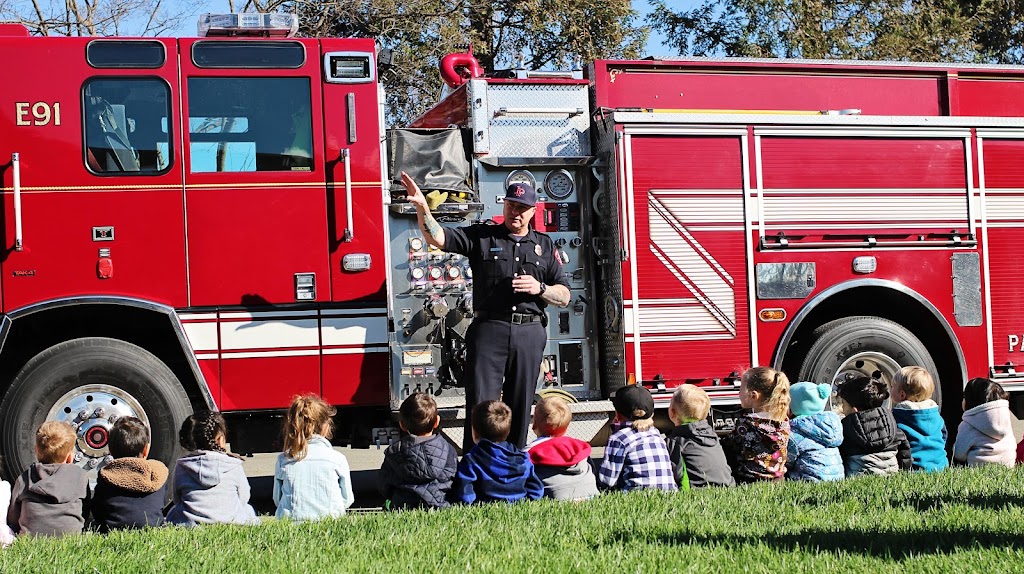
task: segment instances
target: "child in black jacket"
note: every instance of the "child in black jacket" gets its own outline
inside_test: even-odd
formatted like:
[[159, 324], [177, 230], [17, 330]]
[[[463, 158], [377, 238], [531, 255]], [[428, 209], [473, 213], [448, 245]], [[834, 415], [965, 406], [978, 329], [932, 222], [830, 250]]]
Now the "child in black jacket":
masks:
[[456, 451], [442, 436], [433, 434], [440, 421], [435, 400], [427, 393], [413, 393], [402, 403], [399, 413], [399, 425], [405, 433], [399, 441], [389, 446], [379, 473], [379, 490], [385, 498], [385, 509], [426, 508], [441, 508], [449, 506], [448, 497], [457, 468]]
[[122, 417], [115, 422], [109, 434], [109, 451], [115, 459], [99, 470], [93, 505], [93, 528], [101, 532], [163, 525], [164, 520], [162, 511], [166, 498], [167, 467], [160, 461], [147, 459], [150, 448], [151, 440], [149, 428], [140, 419], [133, 417]]
[[837, 391], [845, 416], [842, 421], [844, 442], [839, 447], [847, 477], [864, 474], [875, 475], [893, 474], [901, 470], [912, 470], [911, 448], [904, 432], [898, 427], [891, 410], [882, 406], [889, 395], [888, 387], [884, 381], [867, 377], [859, 377], [839, 384]]

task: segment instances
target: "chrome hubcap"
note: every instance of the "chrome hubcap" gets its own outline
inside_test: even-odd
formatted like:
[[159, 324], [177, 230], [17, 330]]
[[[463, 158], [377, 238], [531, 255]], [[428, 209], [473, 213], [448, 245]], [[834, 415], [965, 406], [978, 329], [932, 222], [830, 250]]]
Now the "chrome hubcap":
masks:
[[95, 470], [111, 459], [108, 450], [109, 430], [119, 418], [130, 416], [138, 418], [149, 426], [148, 417], [138, 401], [122, 389], [108, 385], [85, 385], [71, 390], [57, 400], [45, 419], [64, 421], [75, 427], [77, 438], [73, 462], [88, 471]]
[[864, 352], [856, 355], [848, 359], [838, 370], [833, 377], [832, 384], [841, 383], [854, 378], [864, 376], [882, 379], [887, 385], [891, 384], [893, 376], [902, 368], [900, 364], [887, 355], [876, 352]]

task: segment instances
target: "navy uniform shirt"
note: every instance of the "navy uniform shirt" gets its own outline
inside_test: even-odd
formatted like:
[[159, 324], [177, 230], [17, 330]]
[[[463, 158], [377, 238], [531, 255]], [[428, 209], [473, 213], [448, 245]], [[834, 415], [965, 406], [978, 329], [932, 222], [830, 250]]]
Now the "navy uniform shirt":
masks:
[[553, 242], [548, 235], [531, 229], [526, 235], [520, 238], [512, 235], [505, 225], [495, 224], [474, 224], [465, 227], [445, 228], [445, 240], [444, 251], [460, 254], [468, 257], [473, 273], [473, 304], [475, 310], [493, 313], [523, 313], [542, 314], [546, 305], [540, 296], [513, 292], [512, 282], [514, 275], [532, 275], [540, 282], [549, 285], [561, 284], [568, 288], [569, 284], [560, 262], [555, 255]]

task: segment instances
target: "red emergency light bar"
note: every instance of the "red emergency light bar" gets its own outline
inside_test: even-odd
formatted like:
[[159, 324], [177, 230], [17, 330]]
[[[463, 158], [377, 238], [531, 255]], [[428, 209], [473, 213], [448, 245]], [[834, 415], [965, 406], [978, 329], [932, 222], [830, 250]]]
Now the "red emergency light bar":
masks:
[[270, 13], [233, 13], [217, 14], [207, 13], [200, 16], [198, 24], [198, 36], [203, 37], [226, 36], [252, 36], [291, 37], [295, 35], [298, 29], [298, 19], [296, 14]]
[[22, 36], [26, 37], [30, 36], [29, 29], [22, 24], [17, 22], [0, 22], [0, 36]]

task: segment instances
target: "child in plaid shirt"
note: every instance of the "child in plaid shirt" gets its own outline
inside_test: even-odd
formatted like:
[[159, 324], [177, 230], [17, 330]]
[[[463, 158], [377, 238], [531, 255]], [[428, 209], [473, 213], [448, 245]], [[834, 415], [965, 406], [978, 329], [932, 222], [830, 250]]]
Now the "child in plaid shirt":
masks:
[[666, 443], [660, 432], [653, 426], [654, 402], [649, 390], [639, 385], [631, 385], [618, 389], [612, 399], [616, 412], [612, 430], [598, 474], [599, 487], [609, 490], [659, 489], [669, 491], [676, 491], [677, 487]]

